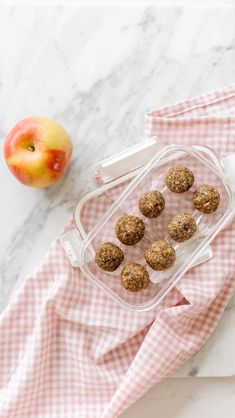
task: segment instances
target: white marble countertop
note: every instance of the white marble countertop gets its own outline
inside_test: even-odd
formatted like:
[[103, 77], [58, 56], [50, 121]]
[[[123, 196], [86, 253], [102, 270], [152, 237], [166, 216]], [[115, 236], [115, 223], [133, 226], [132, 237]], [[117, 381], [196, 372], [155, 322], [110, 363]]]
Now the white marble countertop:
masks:
[[[97, 162], [107, 156], [117, 152], [141, 139], [144, 134], [144, 113], [148, 110], [222, 87], [234, 82], [235, 43], [235, 7], [136, 6], [114, 7], [109, 6], [87, 7], [72, 5], [31, 6], [1, 5], [0, 10], [0, 51], [1, 57], [0, 80], [1, 97], [0, 102], [0, 160], [0, 197], [1, 201], [0, 210], [0, 309], [4, 309], [11, 295], [29, 272], [39, 263], [49, 245], [69, 217], [80, 195], [94, 187], [92, 176]], [[230, 303], [217, 329], [204, 348], [178, 371], [177, 376], [194, 376], [186, 379], [171, 378], [155, 387], [124, 414], [123, 418], [156, 417], [156, 409], [162, 418], [183, 418], [234, 417], [235, 400], [234, 377], [214, 377], [235, 375], [235, 363], [234, 350], [235, 296]], [[6, 167], [2, 154], [3, 139], [15, 123], [24, 117], [35, 114], [54, 118], [66, 127], [74, 140], [74, 156], [69, 170], [62, 182], [47, 190], [30, 189], [17, 182]], [[207, 379], [201, 376], [215, 376]]]

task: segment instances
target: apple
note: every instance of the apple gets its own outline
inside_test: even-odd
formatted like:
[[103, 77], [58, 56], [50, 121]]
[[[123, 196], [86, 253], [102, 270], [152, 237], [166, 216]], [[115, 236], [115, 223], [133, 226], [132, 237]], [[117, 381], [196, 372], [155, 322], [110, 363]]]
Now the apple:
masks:
[[64, 128], [56, 122], [50, 119], [42, 117], [32, 116], [24, 119], [18, 123], [10, 132], [5, 140], [4, 147], [4, 153], [6, 161], [11, 171], [20, 182], [28, 186], [35, 187], [47, 187], [59, 180], [64, 173], [70, 161], [72, 153], [72, 143], [70, 137]]

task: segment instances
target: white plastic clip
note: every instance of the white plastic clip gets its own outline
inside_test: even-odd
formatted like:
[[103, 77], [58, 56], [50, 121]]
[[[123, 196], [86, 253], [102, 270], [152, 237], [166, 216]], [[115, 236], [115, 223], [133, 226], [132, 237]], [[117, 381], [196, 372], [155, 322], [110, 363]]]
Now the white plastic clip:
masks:
[[234, 153], [222, 158], [220, 161], [223, 168], [228, 177], [232, 184], [233, 185], [233, 189], [235, 189], [235, 153]]
[[80, 263], [79, 262], [79, 254], [80, 244], [82, 240], [82, 238], [77, 229], [72, 229], [61, 236], [60, 241], [67, 256], [71, 264], [75, 267], [79, 267]]
[[204, 250], [204, 251], [199, 254], [201, 255], [199, 255], [191, 266], [190, 268], [193, 268], [210, 260], [213, 258], [213, 253], [212, 249], [210, 245], [208, 245]]
[[101, 177], [104, 184], [108, 183], [125, 175], [143, 166], [150, 161], [154, 154], [161, 149], [163, 145], [160, 140], [156, 137], [152, 137], [141, 142], [115, 155], [103, 160], [98, 164], [97, 169]]

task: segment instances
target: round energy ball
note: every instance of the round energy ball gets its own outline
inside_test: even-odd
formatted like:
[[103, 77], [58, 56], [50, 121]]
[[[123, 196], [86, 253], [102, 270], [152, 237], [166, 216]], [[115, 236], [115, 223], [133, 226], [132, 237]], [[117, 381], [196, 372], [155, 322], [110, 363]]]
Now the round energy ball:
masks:
[[193, 198], [193, 203], [197, 210], [205, 214], [209, 214], [217, 210], [218, 207], [220, 203], [220, 195], [218, 191], [213, 187], [209, 185], [205, 184], [197, 188], [194, 193]]
[[115, 227], [116, 235], [120, 242], [126, 245], [133, 245], [137, 243], [143, 238], [145, 230], [145, 226], [143, 220], [135, 216], [129, 215], [127, 215], [120, 218]]
[[169, 245], [166, 241], [160, 240], [162, 241], [157, 241], [151, 244], [146, 248], [144, 252], [144, 256], [148, 265], [153, 269], [157, 271], [162, 271], [170, 267], [174, 264], [176, 258], [175, 251], [171, 245]]
[[193, 216], [185, 214], [179, 214], [181, 215], [176, 215], [168, 224], [168, 232], [171, 238], [176, 241], [178, 242], [182, 242], [187, 240], [191, 238], [194, 234], [196, 232], [197, 228], [196, 222]]
[[110, 242], [107, 242], [103, 244], [96, 250], [96, 255], [95, 260], [96, 264], [103, 270], [105, 271], [112, 272], [116, 270], [120, 265], [124, 259], [124, 255], [121, 249], [115, 244]]
[[165, 200], [163, 196], [159, 191], [153, 191], [155, 190], [144, 193], [140, 198], [139, 201], [139, 208], [141, 213], [145, 216], [149, 218], [154, 218], [159, 216], [162, 212], [165, 206]]
[[122, 270], [121, 275], [120, 277], [122, 286], [127, 290], [133, 292], [137, 292], [146, 289], [149, 285], [150, 281], [149, 279], [149, 275], [145, 267], [139, 264], [135, 263], [130, 263], [125, 266]]
[[194, 176], [193, 174], [187, 167], [183, 166], [176, 166], [169, 169], [169, 170], [166, 177], [166, 184], [169, 189], [173, 192], [177, 193], [181, 193], [185, 192], [190, 189], [194, 182]]

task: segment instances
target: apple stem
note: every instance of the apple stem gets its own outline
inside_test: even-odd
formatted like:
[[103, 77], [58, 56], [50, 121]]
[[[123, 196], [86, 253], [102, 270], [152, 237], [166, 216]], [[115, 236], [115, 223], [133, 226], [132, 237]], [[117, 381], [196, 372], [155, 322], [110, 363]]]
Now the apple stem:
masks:
[[30, 151], [34, 151], [35, 150], [34, 146], [28, 146], [28, 150]]

